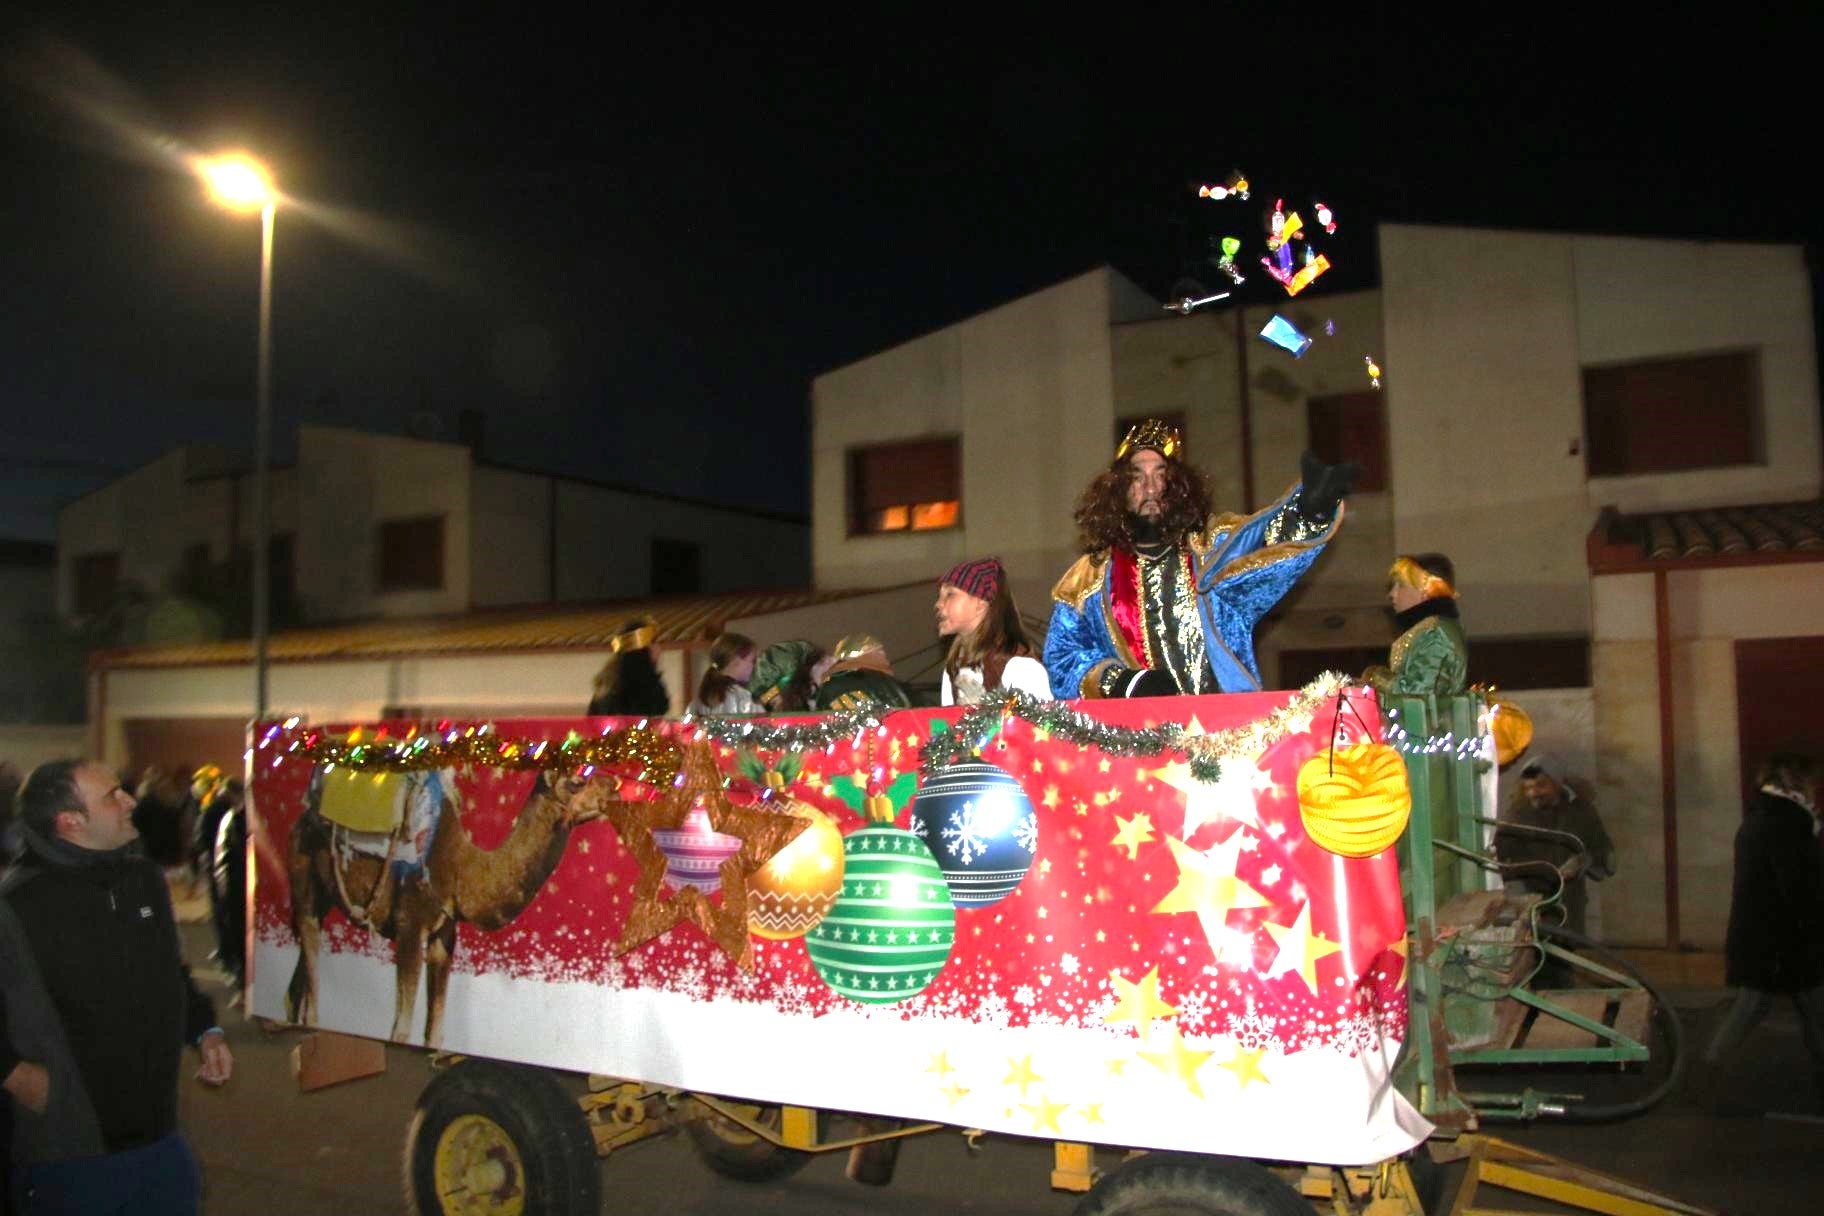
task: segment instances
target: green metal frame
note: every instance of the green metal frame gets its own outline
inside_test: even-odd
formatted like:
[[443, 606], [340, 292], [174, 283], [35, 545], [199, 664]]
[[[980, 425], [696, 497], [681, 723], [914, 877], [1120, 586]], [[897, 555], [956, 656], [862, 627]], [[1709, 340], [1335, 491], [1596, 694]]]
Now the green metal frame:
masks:
[[[1399, 1082], [1422, 1112], [1435, 1121], [1450, 1122], [1469, 1114], [1490, 1118], [1527, 1118], [1561, 1109], [1560, 1095], [1521, 1093], [1459, 1093], [1454, 1086], [1455, 1065], [1615, 1064], [1646, 1061], [1650, 1055], [1647, 1044], [1529, 988], [1547, 959], [1555, 959], [1604, 982], [1579, 991], [1617, 1001], [1644, 990], [1636, 980], [1538, 937], [1537, 912], [1556, 901], [1542, 901], [1530, 922], [1459, 932], [1440, 942], [1437, 910], [1458, 894], [1484, 889], [1494, 863], [1483, 845], [1483, 829], [1493, 822], [1492, 809], [1481, 806], [1481, 783], [1489, 762], [1456, 745], [1475, 736], [1483, 699], [1478, 693], [1449, 696], [1389, 696], [1381, 699], [1388, 737], [1404, 742], [1414, 810], [1398, 848], [1409, 930], [1409, 1032]], [[1449, 1049], [1449, 1028], [1477, 1030], [1491, 1026], [1498, 1006], [1513, 1000], [1593, 1035], [1594, 1045], [1571, 1047]], [[1537, 962], [1511, 983], [1504, 979], [1482, 991], [1449, 977], [1477, 973], [1513, 975], [1520, 951], [1537, 955]]]

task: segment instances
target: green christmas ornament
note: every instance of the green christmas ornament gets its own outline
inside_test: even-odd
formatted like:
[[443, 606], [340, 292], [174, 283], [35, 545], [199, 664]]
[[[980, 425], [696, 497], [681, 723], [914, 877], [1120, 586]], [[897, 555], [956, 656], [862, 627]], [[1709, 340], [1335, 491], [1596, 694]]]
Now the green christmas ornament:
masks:
[[828, 913], [804, 939], [810, 957], [820, 976], [834, 992], [864, 1004], [888, 1004], [915, 996], [934, 980], [945, 964], [954, 943], [956, 915], [945, 877], [927, 846], [909, 831], [878, 823], [852, 833], [844, 841], [845, 864], [842, 891]]

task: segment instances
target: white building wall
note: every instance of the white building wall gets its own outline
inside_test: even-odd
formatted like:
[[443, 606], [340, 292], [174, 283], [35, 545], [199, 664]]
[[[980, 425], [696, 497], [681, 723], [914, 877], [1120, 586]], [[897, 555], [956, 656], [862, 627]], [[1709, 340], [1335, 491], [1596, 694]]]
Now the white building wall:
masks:
[[553, 598], [552, 545], [553, 479], [522, 472], [477, 466], [472, 469], [471, 498], [472, 511], [471, 554], [472, 605], [479, 607], [548, 602]]
[[[998, 554], [1007, 565], [1019, 595], [1050, 585], [1073, 555], [1071, 512], [1081, 488], [1110, 457], [1115, 412], [1110, 324], [1150, 314], [1158, 305], [1113, 271], [1103, 267], [817, 378], [812, 389], [812, 546], [815, 583], [822, 587], [860, 586], [936, 577], [962, 557]], [[849, 537], [847, 453], [853, 448], [952, 434], [961, 440], [961, 523], [953, 530]]]
[[[470, 455], [465, 447], [333, 428], [301, 426], [298, 447], [299, 518], [306, 523], [296, 542], [298, 588], [307, 620], [333, 620], [462, 612], [470, 607]], [[383, 592], [378, 591], [378, 528], [384, 522], [430, 516], [444, 518], [442, 587], [436, 590]]]
[[57, 580], [57, 611], [66, 616], [74, 612], [74, 567], [78, 557], [118, 551], [121, 584], [137, 583], [153, 594], [162, 590], [171, 571], [176, 568], [187, 541], [183, 529], [186, 451], [178, 448], [67, 505], [59, 512], [57, 530], [58, 573]]
[[803, 587], [809, 580], [806, 524], [796, 520], [629, 492], [578, 482], [559, 482], [557, 497], [557, 599], [566, 602], [645, 597], [652, 590], [652, 545], [655, 538], [691, 542], [700, 547], [701, 592], [713, 593], [771, 587]]

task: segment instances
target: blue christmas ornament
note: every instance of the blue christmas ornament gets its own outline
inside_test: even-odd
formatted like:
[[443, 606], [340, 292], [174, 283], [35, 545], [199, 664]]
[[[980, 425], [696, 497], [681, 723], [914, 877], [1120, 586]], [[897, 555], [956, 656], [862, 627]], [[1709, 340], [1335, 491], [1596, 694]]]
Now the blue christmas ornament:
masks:
[[910, 810], [910, 828], [930, 849], [947, 881], [953, 901], [959, 909], [986, 907], [1000, 901], [1016, 888], [1031, 866], [1038, 844], [1037, 816], [1030, 800], [1015, 777], [978, 757], [944, 767], [924, 782]]

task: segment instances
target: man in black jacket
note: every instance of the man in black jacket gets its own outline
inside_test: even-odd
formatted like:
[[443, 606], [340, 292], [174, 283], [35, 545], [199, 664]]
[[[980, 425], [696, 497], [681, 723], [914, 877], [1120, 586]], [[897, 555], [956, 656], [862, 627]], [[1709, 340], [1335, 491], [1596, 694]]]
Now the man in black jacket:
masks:
[[177, 1128], [176, 1082], [183, 1043], [197, 1044], [203, 1058], [198, 1078], [213, 1085], [227, 1082], [233, 1059], [208, 1000], [195, 989], [183, 964], [167, 889], [160, 869], [138, 855], [131, 815], [135, 802], [105, 766], [68, 759], [41, 765], [28, 776], [17, 799], [25, 855], [0, 886], [0, 1003], [5, 1012], [5, 1038], [0, 1043], [0, 1082], [13, 1103], [13, 1186], [31, 1212], [195, 1214], [200, 1190], [196, 1163]]

